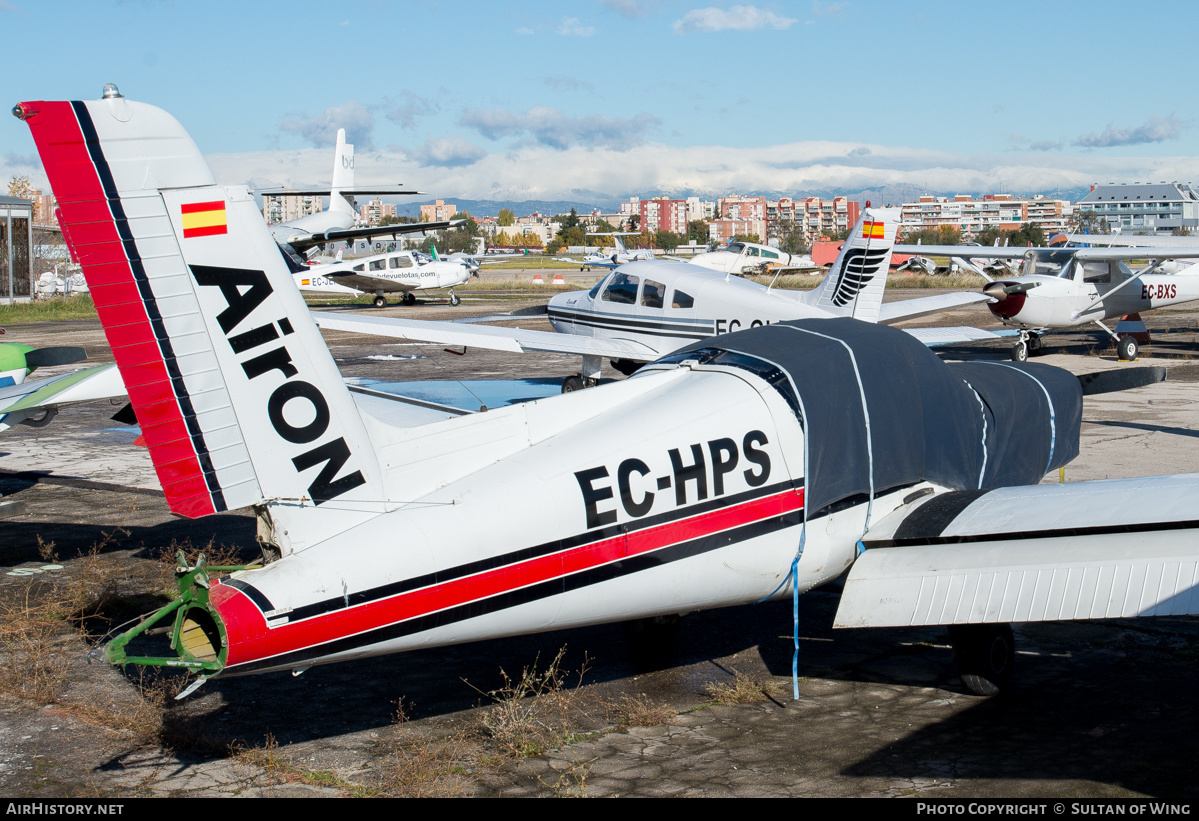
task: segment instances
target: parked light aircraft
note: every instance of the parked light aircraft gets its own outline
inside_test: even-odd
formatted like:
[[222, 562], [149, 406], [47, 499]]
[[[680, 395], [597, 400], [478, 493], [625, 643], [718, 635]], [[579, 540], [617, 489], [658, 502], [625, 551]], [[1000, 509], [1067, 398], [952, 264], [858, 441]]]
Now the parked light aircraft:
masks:
[[401, 293], [405, 305], [415, 304], [415, 290], [450, 288], [450, 304], [456, 306], [462, 300], [452, 291], [453, 287], [468, 282], [472, 274], [471, 269], [463, 262], [439, 260], [417, 251], [393, 251], [386, 253], [314, 266], [292, 275], [295, 283], [301, 291], [355, 295], [363, 292], [375, 294], [375, 307], [381, 308], [386, 306], [386, 293]]
[[581, 260], [566, 257], [554, 259], [557, 261], [580, 265], [580, 271], [589, 270], [593, 267], [613, 268], [629, 262], [643, 260], [652, 260], [656, 257], [650, 249], [636, 249], [631, 251], [625, 247], [620, 237], [628, 235], [635, 236], [639, 234], [626, 232], [590, 234], [587, 236], [613, 236], [613, 249], [601, 249], [588, 254]]
[[750, 274], [785, 273], [808, 273], [821, 270], [821, 266], [814, 263], [810, 256], [789, 254], [771, 246], [748, 242], [736, 241], [719, 250], [696, 254], [687, 261], [716, 271], [741, 275]]
[[[1051, 330], [1096, 324], [1115, 341], [1121, 359], [1132, 361], [1139, 347], [1132, 335], [1121, 338], [1103, 321], [1114, 318], [1199, 299], [1199, 271], [1194, 266], [1173, 274], [1158, 273], [1163, 263], [1173, 260], [1199, 258], [1199, 247], [1083, 248], [1008, 248], [965, 246], [897, 246], [898, 250], [910, 253], [919, 248], [926, 253], [964, 258], [1023, 259], [1021, 275], [989, 282], [982, 292], [993, 300], [988, 306], [997, 319], [1020, 330], [1020, 340], [1011, 349], [1012, 360], [1021, 361], [1041, 349], [1043, 335]], [[1150, 260], [1150, 264], [1133, 272], [1124, 261]]]
[[[109, 661], [177, 666], [208, 677], [289, 670], [404, 650], [789, 597], [850, 572], [836, 620], [838, 626], [949, 624], [966, 686], [988, 693], [1003, 685], [1014, 657], [1009, 622], [1197, 613], [1199, 475], [1038, 486], [1039, 479], [1077, 455], [1083, 393], [1160, 379], [1132, 369], [1084, 384], [1064, 370], [1030, 363], [944, 363], [905, 333], [845, 318], [778, 323], [697, 342], [622, 382], [587, 391], [455, 417], [395, 401], [368, 412], [356, 406], [245, 187], [220, 187], [179, 122], [153, 106], [108, 97], [97, 102], [19, 102], [13, 112], [30, 126], [172, 512], [191, 517], [253, 506], [271, 562], [216, 580], [204, 565], [178, 568], [179, 598], [106, 646]], [[188, 205], [219, 201], [231, 217], [226, 234], [189, 236]], [[129, 642], [169, 619], [170, 656], [136, 656]]]
[[[596, 384], [605, 357], [622, 373], [631, 373], [640, 365], [702, 338], [796, 318], [848, 316], [870, 322], [894, 322], [988, 299], [977, 293], [947, 294], [882, 304], [891, 249], [898, 225], [898, 209], [866, 209], [822, 283], [809, 292], [780, 290], [685, 262], [664, 260], [627, 262], [588, 291], [567, 292], [553, 296], [546, 309], [554, 332], [319, 312], [313, 317], [321, 328], [510, 351], [538, 350], [582, 355], [582, 372], [565, 380], [563, 390], [569, 391]], [[974, 328], [907, 329], [924, 342], [935, 344], [992, 338], [994, 333]]]
[[92, 367], [53, 377], [34, 379], [27, 378], [39, 368], [72, 364], [87, 358], [84, 349], [76, 347], [50, 347], [37, 349], [16, 343], [2, 343], [0, 347], [0, 432], [19, 424], [40, 427], [50, 422], [62, 406], [103, 399], [117, 399], [126, 394], [117, 368], [111, 364]]
[[[347, 198], [359, 195], [408, 195], [422, 193], [417, 191], [403, 190], [401, 186], [354, 186], [354, 145], [346, 143], [345, 129], [338, 129], [332, 178], [330, 188], [259, 188], [256, 193], [274, 195], [316, 195], [329, 197], [329, 207], [324, 211], [271, 226], [270, 233], [285, 252], [301, 255], [326, 243], [384, 236], [397, 237], [402, 234], [439, 230], [457, 225], [460, 221], [445, 221], [354, 227], [358, 216]], [[189, 235], [196, 236], [201, 230], [218, 231], [225, 225], [225, 214], [212, 203], [199, 203], [189, 214]]]

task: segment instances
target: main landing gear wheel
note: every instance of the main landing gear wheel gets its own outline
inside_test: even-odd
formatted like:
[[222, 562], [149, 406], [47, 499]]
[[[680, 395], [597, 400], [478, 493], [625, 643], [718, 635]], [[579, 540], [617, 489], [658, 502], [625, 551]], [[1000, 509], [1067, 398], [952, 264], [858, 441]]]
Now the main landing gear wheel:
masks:
[[462, 299], [452, 292], [451, 292], [449, 296], [449, 305], [453, 307], [460, 305]]
[[376, 296], [374, 302], [374, 306], [377, 308], [384, 308], [386, 305], [386, 301], [385, 297], [381, 296]]
[[1013, 634], [1010, 624], [970, 624], [966, 625], [950, 625], [948, 629], [953, 648], [954, 659], [962, 682], [967, 690], [975, 695], [994, 696], [1005, 692], [1010, 684], [1015, 655]]
[[403, 304], [407, 306], [411, 306], [416, 304], [416, 299], [415, 295], [411, 292], [406, 292], [403, 297]]
[[1029, 353], [1029, 344], [1022, 340], [1014, 345], [1011, 350], [1011, 360], [1017, 362], [1023, 362], [1027, 360]]
[[1120, 339], [1117, 343], [1118, 358], [1122, 361], [1135, 361], [1139, 349], [1137, 341], [1131, 335]]
[[562, 390], [563, 394], [581, 390], [584, 390], [585, 384], [581, 376], [573, 376], [567, 378], [563, 381]]

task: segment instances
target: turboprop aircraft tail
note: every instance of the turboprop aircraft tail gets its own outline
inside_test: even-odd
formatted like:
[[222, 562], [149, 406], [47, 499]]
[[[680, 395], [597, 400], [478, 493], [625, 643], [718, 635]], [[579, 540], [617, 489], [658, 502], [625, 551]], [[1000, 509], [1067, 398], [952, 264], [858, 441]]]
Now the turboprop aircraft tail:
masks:
[[338, 129], [336, 142], [334, 166], [331, 181], [331, 186], [329, 210], [342, 212], [353, 213], [353, 209], [342, 193], [344, 189], [352, 189], [355, 184], [354, 161], [354, 145], [346, 142], [345, 129]]
[[867, 207], [854, 227], [824, 281], [804, 297], [804, 301], [835, 316], [850, 317], [869, 322], [878, 320], [900, 217], [899, 209], [876, 209]]
[[[110, 86], [99, 101], [19, 103], [13, 113], [28, 123], [59, 204], [61, 220], [82, 268], [171, 510], [188, 518], [265, 502], [298, 507], [310, 522], [314, 511], [346, 510], [349, 502], [382, 499], [380, 469], [363, 421], [247, 189], [219, 187], [193, 140], [173, 117], [156, 107], [127, 100]], [[333, 512], [319, 514], [303, 538], [314, 542]]]

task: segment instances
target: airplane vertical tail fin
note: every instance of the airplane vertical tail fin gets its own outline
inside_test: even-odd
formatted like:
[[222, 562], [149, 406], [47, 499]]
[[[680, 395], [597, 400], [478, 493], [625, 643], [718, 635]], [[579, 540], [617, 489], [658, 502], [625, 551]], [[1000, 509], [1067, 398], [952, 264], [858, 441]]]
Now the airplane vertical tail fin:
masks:
[[58, 203], [66, 233], [82, 268], [171, 510], [189, 518], [266, 502], [296, 507], [309, 523], [302, 539], [311, 543], [334, 531], [354, 502], [383, 499], [381, 472], [364, 423], [248, 190], [218, 187], [206, 162], [183, 127], [165, 111], [106, 92], [99, 101], [20, 103], [15, 111], [30, 127]]
[[804, 301], [834, 315], [851, 317], [870, 322], [876, 322], [879, 316], [891, 258], [899, 223], [900, 210], [866, 208], [858, 223], [854, 226], [824, 281], [812, 291], [804, 295]]
[[341, 192], [346, 189], [352, 189], [355, 184], [354, 161], [354, 145], [346, 142], [345, 129], [338, 129], [332, 178], [329, 210], [353, 213], [353, 209], [345, 197]]
[[614, 246], [616, 253], [621, 254], [626, 253], [626, 249], [619, 235], [615, 235], [613, 238], [614, 242]]

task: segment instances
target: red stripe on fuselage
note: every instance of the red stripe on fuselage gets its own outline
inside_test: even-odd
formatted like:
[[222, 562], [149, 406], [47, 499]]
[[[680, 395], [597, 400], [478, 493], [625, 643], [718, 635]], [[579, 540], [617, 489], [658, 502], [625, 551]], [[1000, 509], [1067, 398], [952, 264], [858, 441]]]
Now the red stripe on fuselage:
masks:
[[803, 490], [791, 490], [677, 521], [632, 532], [503, 567], [270, 629], [263, 615], [246, 594], [228, 585], [214, 585], [211, 590], [211, 600], [225, 625], [228, 638], [226, 668], [292, 652], [508, 592], [765, 519], [771, 519], [803, 508]]
[[[147, 405], [141, 397], [175, 395], [107, 196], [71, 103], [65, 102], [37, 102], [41, 112], [27, 120], [57, 200], [65, 235], [82, 267], [115, 358], [128, 390], [171, 510], [189, 518], [216, 512], [193, 446], [187, 458], [180, 461], [175, 452], [168, 461], [155, 444], [177, 439], [180, 429], [186, 437], [186, 425], [177, 401]], [[162, 425], [172, 433], [167, 437], [149, 430]]]

